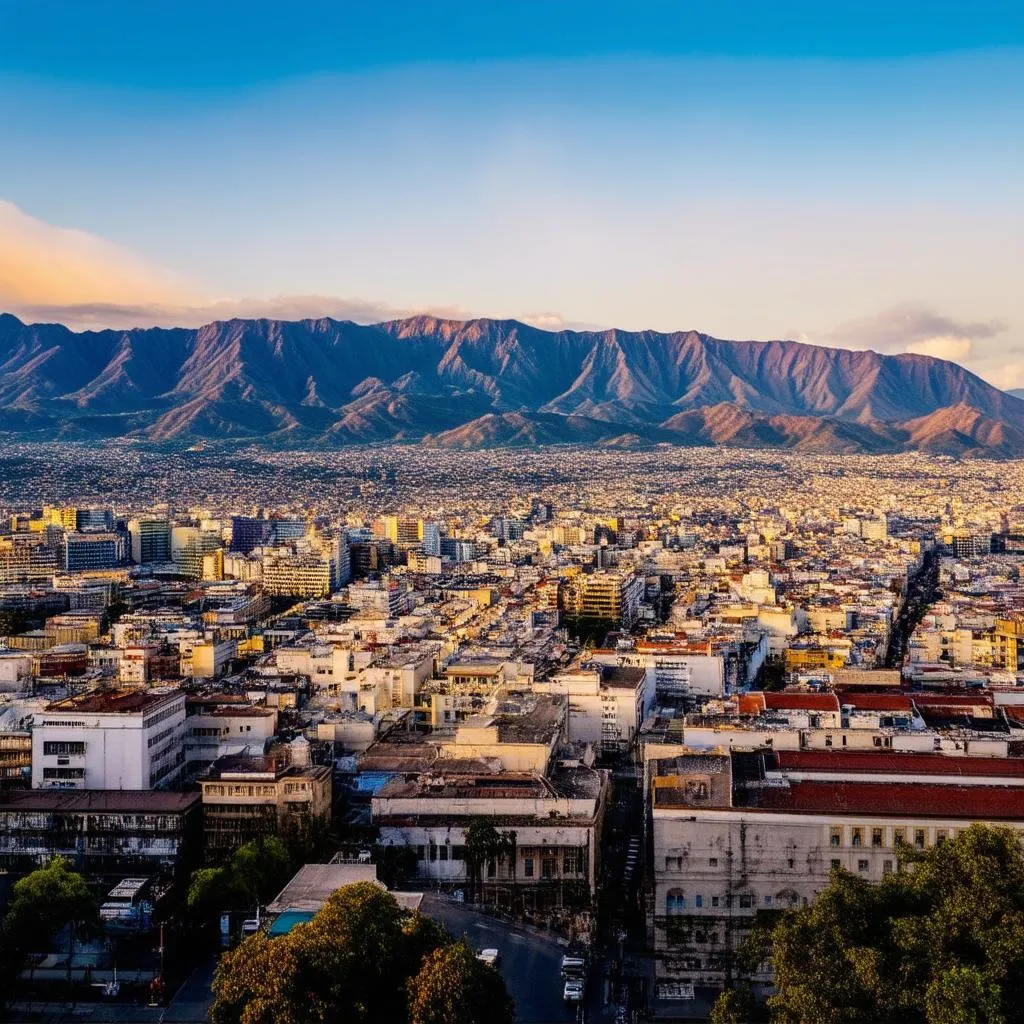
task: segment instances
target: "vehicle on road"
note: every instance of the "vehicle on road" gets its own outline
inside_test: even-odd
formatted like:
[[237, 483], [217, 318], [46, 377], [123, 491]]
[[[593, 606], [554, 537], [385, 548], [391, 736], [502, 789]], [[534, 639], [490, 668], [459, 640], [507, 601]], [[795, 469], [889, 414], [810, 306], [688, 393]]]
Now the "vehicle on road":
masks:
[[582, 1002], [584, 993], [584, 983], [582, 979], [571, 978], [565, 981], [563, 998], [566, 1003], [577, 1003]]
[[581, 979], [585, 977], [586, 971], [586, 960], [583, 956], [577, 955], [567, 954], [562, 957], [561, 972], [562, 979], [568, 979], [572, 978]]
[[486, 948], [480, 950], [476, 955], [476, 959], [492, 967], [496, 967], [500, 959], [500, 951], [496, 948]]

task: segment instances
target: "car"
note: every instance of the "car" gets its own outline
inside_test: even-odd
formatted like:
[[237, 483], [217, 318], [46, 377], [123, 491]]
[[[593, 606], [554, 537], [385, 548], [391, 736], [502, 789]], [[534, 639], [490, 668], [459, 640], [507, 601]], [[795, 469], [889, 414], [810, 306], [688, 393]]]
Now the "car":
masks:
[[584, 982], [579, 979], [570, 979], [565, 982], [563, 994], [563, 998], [566, 1003], [577, 1003], [582, 1001], [584, 992]]
[[580, 979], [586, 976], [586, 958], [580, 955], [568, 954], [563, 956], [561, 966], [561, 975], [563, 979], [568, 979], [573, 978]]
[[500, 951], [496, 948], [486, 948], [480, 950], [476, 955], [476, 959], [492, 967], [496, 967], [500, 959]]

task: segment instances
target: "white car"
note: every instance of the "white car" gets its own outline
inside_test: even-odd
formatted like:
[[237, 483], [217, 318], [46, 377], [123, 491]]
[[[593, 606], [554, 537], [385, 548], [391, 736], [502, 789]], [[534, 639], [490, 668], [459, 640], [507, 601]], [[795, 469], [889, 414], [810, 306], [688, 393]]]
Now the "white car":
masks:
[[566, 1003], [576, 1003], [582, 1001], [584, 992], [584, 981], [577, 979], [570, 979], [565, 982], [563, 998]]
[[496, 948], [486, 948], [480, 950], [476, 955], [476, 959], [489, 966], [496, 967], [500, 958], [500, 951]]

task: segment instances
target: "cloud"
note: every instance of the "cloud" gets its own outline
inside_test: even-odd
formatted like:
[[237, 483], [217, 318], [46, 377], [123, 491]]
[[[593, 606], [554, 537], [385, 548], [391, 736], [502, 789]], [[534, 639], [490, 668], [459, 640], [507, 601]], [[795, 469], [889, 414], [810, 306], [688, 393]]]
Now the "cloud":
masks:
[[[11, 202], [0, 200], [0, 312], [8, 311], [30, 322], [59, 322], [77, 330], [165, 326], [197, 327], [215, 320], [254, 318], [293, 320], [325, 317], [367, 324], [417, 315], [463, 320], [482, 315], [458, 306], [403, 307], [371, 300], [318, 295], [286, 295], [267, 298], [208, 298], [194, 285], [116, 245], [82, 231], [53, 226], [22, 211]], [[592, 324], [567, 320], [557, 313], [542, 312], [518, 316], [522, 321], [547, 330], [594, 329]]]
[[1009, 324], [999, 319], [980, 321], [958, 320], [925, 307], [906, 305], [889, 308], [874, 316], [849, 321], [829, 331], [813, 333], [804, 336], [818, 344], [853, 349], [870, 349], [882, 352], [916, 352], [941, 358], [964, 359], [969, 356], [975, 343], [993, 338], [1007, 330]]
[[13, 311], [38, 306], [56, 307], [83, 304], [131, 305], [159, 303], [186, 303], [196, 298], [196, 290], [177, 276], [162, 268], [153, 266], [125, 249], [85, 232], [51, 225], [29, 215], [10, 202], [0, 200], [0, 306]]

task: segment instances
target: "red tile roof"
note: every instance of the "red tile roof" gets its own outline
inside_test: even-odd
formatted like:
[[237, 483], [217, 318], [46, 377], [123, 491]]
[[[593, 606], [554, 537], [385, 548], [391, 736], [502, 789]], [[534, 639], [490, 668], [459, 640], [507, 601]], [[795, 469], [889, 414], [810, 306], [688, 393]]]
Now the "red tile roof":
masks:
[[863, 711], [899, 711], [910, 712], [912, 708], [912, 702], [909, 696], [898, 694], [882, 694], [849, 692], [842, 694], [841, 703], [845, 706], [850, 706]]
[[1024, 820], [1024, 789], [998, 786], [956, 786], [913, 783], [891, 784], [856, 782], [831, 783], [825, 782], [797, 782], [786, 788], [769, 788], [760, 792], [759, 807], [769, 811], [888, 817], [919, 817], [960, 818], [966, 821], [987, 820]]
[[1010, 779], [1024, 779], [1024, 758], [976, 757], [923, 753], [861, 750], [807, 751], [779, 751], [774, 756], [780, 771], [834, 772], [838, 774], [890, 774], [975, 777], [998, 777]]
[[764, 698], [766, 709], [825, 711], [839, 712], [840, 708], [838, 699], [834, 693], [800, 693], [778, 692], [764, 692]]

